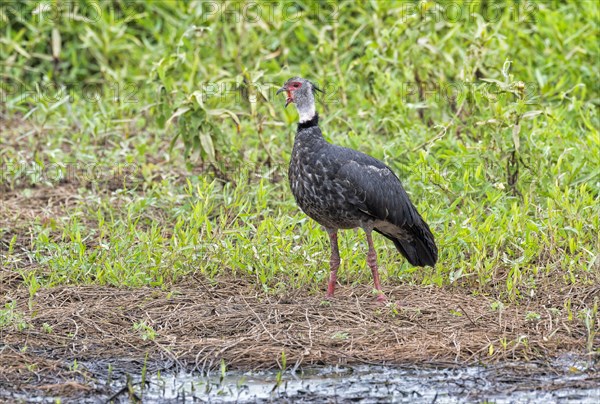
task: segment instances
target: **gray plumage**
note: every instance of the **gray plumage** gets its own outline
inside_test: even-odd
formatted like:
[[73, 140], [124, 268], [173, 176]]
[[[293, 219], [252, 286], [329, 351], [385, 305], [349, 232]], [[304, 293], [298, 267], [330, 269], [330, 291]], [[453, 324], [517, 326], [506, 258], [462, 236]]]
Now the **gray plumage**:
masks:
[[[298, 205], [307, 215], [325, 227], [330, 237], [340, 229], [364, 228], [370, 242], [370, 232], [374, 230], [393, 241], [397, 249], [411, 264], [416, 266], [435, 265], [438, 255], [433, 234], [412, 203], [397, 176], [382, 162], [361, 152], [331, 144], [325, 140], [318, 125], [318, 118], [314, 106], [314, 92], [317, 88], [309, 81], [295, 76], [287, 82], [281, 90], [288, 93], [286, 104], [295, 103], [300, 115], [300, 121], [295, 139], [288, 173], [291, 189]], [[375, 268], [371, 267], [376, 274], [376, 256], [374, 256]], [[337, 250], [337, 234], [335, 241]]]

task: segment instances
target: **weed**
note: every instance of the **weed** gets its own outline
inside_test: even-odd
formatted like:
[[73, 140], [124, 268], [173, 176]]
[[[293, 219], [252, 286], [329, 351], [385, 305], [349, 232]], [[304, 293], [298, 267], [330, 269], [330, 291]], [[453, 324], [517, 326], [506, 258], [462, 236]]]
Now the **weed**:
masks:
[[587, 332], [586, 346], [587, 352], [591, 354], [596, 349], [597, 351], [600, 347], [594, 347], [595, 339], [598, 333], [598, 329], [600, 329], [600, 321], [598, 315], [598, 303], [599, 302], [595, 301], [592, 307], [581, 310], [578, 314], [578, 318], [582, 320], [585, 325]]
[[277, 372], [276, 377], [276, 381], [271, 391], [273, 392], [277, 390], [281, 385], [283, 380], [283, 375], [286, 370], [287, 366], [287, 359], [285, 353], [285, 351], [282, 351], [281, 356], [281, 361], [279, 364], [280, 370]]
[[220, 366], [219, 385], [220, 386], [222, 385], [227, 373], [227, 366], [224, 359], [221, 359]]
[[133, 329], [140, 332], [142, 340], [146, 341], [147, 340], [153, 341], [156, 337], [157, 334], [155, 330], [149, 325], [144, 321], [140, 321], [133, 324]]
[[15, 301], [10, 301], [4, 305], [4, 309], [0, 309], [0, 330], [9, 327], [13, 328], [19, 331], [22, 331], [28, 328], [30, 324], [25, 320], [22, 314], [16, 311], [16, 305]]
[[350, 337], [350, 335], [346, 332], [335, 332], [331, 337], [331, 339], [342, 341], [348, 340]]

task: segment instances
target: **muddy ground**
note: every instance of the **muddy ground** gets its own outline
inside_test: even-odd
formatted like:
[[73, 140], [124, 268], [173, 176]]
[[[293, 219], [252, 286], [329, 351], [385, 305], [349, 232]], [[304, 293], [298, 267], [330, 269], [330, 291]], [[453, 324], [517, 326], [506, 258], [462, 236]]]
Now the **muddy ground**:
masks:
[[[288, 369], [319, 365], [427, 365], [488, 364], [518, 361], [545, 363], [565, 353], [586, 355], [590, 340], [585, 323], [571, 314], [579, 307], [590, 307], [600, 291], [598, 286], [575, 289], [564, 288], [561, 293], [539, 290], [538, 298], [493, 309], [494, 300], [483, 295], [473, 296], [458, 288], [442, 288], [387, 284], [388, 305], [377, 304], [368, 286], [341, 285], [335, 299], [330, 304], [304, 290], [291, 291], [287, 296], [275, 296], [260, 292], [245, 279], [221, 279], [212, 283], [198, 277], [172, 286], [169, 291], [149, 288], [132, 289], [94, 286], [41, 289], [32, 300], [14, 272], [2, 270], [0, 284], [3, 305], [14, 301], [12, 323], [1, 330], [0, 369], [0, 389], [5, 392], [76, 397], [97, 393], [96, 375], [110, 371], [140, 372], [145, 363], [151, 372], [161, 369], [183, 369], [190, 371], [217, 370], [223, 360], [230, 369], [279, 369], [284, 351]], [[563, 306], [567, 294], [572, 301], [569, 309]], [[600, 344], [600, 333], [592, 341], [596, 349]]]

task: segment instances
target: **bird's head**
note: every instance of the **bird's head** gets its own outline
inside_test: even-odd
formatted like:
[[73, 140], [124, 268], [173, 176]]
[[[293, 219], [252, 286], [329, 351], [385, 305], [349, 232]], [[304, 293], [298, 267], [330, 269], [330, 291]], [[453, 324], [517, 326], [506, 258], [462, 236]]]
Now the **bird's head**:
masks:
[[315, 92], [318, 91], [323, 92], [317, 86], [308, 80], [300, 77], [293, 77], [286, 81], [284, 85], [277, 92], [277, 94], [285, 91], [287, 96], [285, 107], [287, 107], [291, 102], [295, 104], [300, 116], [300, 123], [311, 119], [315, 114]]

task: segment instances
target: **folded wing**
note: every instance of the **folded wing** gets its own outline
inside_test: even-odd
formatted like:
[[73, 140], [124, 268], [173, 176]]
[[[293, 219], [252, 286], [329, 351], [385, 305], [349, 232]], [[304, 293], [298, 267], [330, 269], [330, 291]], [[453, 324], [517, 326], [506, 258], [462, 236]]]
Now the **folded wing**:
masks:
[[398, 178], [385, 164], [374, 158], [352, 150], [346, 149], [353, 154], [352, 158], [348, 159], [340, 167], [336, 174], [337, 180], [343, 182], [348, 191], [346, 194], [349, 202], [374, 219], [374, 230], [393, 241], [397, 249], [414, 266], [434, 266], [437, 261], [438, 254], [433, 235], [413, 204]]

